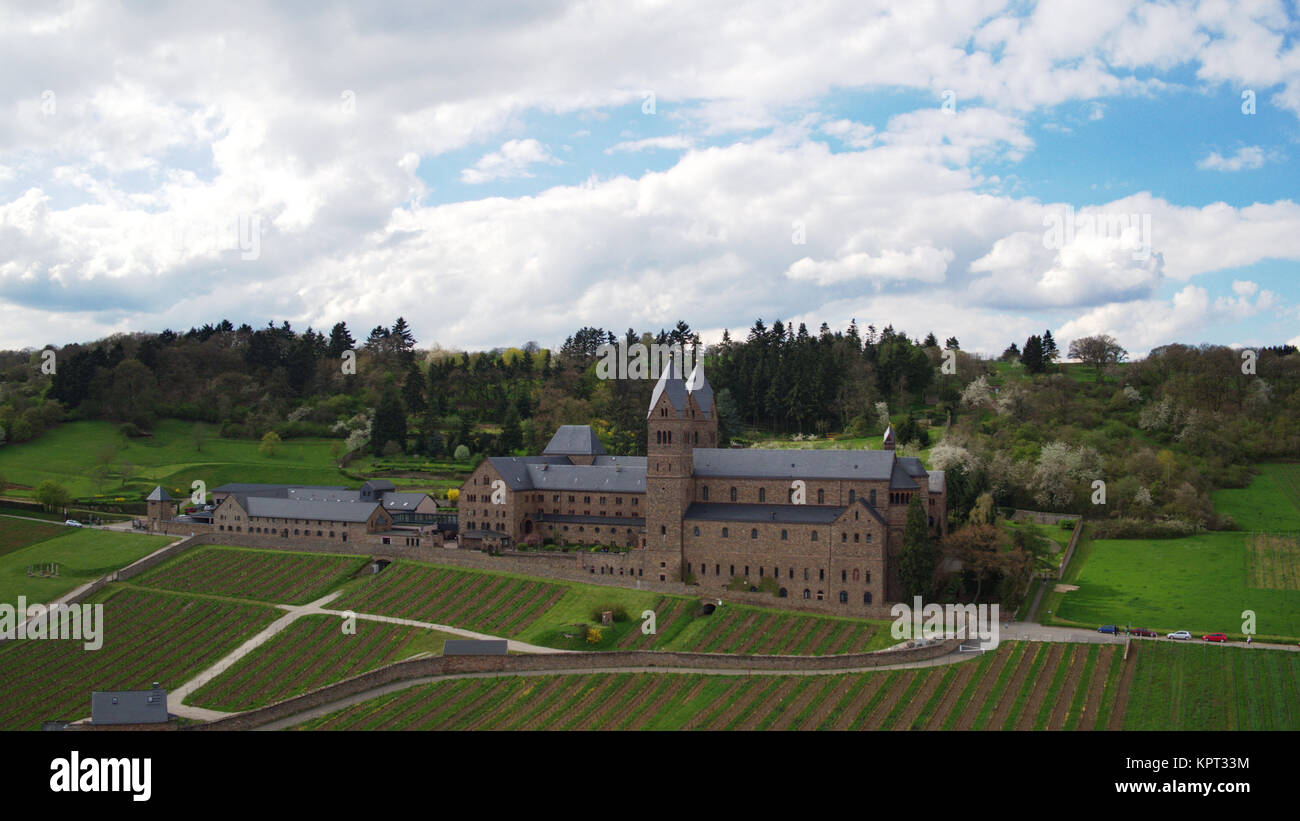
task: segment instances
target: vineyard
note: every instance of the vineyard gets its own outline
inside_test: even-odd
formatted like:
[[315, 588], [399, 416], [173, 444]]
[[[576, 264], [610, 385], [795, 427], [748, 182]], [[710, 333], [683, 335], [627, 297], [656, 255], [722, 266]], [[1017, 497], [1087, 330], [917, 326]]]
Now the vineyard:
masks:
[[303, 604], [318, 598], [359, 570], [367, 561], [364, 557], [266, 551], [227, 547], [204, 547], [189, 551], [134, 581], [141, 586], [176, 591], [229, 596], [283, 604]]
[[191, 695], [185, 703], [230, 712], [246, 710], [276, 702], [423, 652], [439, 654], [447, 634], [407, 626], [362, 620], [356, 620], [354, 634], [344, 634], [338, 616], [307, 616], [300, 619]]
[[1124, 729], [1153, 730], [1300, 730], [1300, 654], [1207, 644], [1178, 645], [1161, 642], [1143, 642], [1138, 649], [1139, 659], [1131, 688], [1130, 707], [1125, 718]]
[[1252, 533], [1247, 539], [1247, 562], [1249, 583], [1250, 587], [1282, 590], [1300, 590], [1300, 537], [1296, 534], [1281, 535], [1262, 533]]
[[744, 676], [676, 673], [640, 673], [502, 677], [446, 680], [391, 693], [303, 723], [298, 729], [510, 730], [675, 729], [733, 730], [1016, 729], [1092, 729], [1112, 726], [1121, 687], [1121, 653], [1115, 645], [1095, 645], [1006, 643], [996, 651], [952, 665], [857, 674]]
[[743, 654], [824, 655], [863, 652], [879, 649], [894, 643], [888, 632], [869, 622], [776, 611], [728, 604], [709, 616], [697, 616], [698, 600], [663, 595], [653, 606], [656, 616], [656, 633], [649, 636], [634, 628], [618, 640], [616, 650], [670, 650]]
[[176, 687], [216, 661], [274, 619], [279, 614], [270, 607], [212, 600], [190, 600], [177, 596], [127, 589], [103, 601], [103, 646], [95, 651], [84, 650], [82, 641], [56, 640], [29, 640], [0, 642], [0, 730], [36, 730], [43, 720], [75, 720], [89, 715], [91, 690], [143, 689], [158, 681], [164, 688]]
[[568, 586], [519, 577], [452, 569], [436, 566], [397, 562], [379, 575], [366, 579], [329, 606], [334, 609], [393, 616], [463, 628], [501, 636], [514, 636], [554, 605], [568, 591]]

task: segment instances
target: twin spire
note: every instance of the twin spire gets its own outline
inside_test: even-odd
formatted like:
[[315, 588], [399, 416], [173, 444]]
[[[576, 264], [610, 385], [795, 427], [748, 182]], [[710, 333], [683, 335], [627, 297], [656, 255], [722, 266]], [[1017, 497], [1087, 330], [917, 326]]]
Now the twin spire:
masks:
[[655, 386], [647, 413], [647, 419], [663, 395], [667, 395], [670, 402], [679, 415], [685, 414], [688, 397], [693, 397], [707, 419], [713, 414], [713, 391], [705, 375], [702, 361], [697, 361], [688, 377], [683, 378], [681, 368], [675, 355], [670, 352], [669, 360]]

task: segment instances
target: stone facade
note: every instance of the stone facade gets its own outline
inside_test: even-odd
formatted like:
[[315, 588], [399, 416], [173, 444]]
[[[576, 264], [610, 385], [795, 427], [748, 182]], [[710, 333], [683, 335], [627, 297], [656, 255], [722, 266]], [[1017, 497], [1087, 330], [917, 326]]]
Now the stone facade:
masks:
[[[861, 459], [843, 451], [719, 451], [712, 393], [700, 365], [687, 378], [671, 363], [659, 379], [647, 415], [649, 441], [643, 469], [642, 492], [602, 491], [610, 476], [598, 473], [604, 457], [548, 452], [541, 457], [485, 460], [463, 486], [459, 502], [463, 544], [474, 545], [473, 536], [507, 547], [536, 533], [560, 543], [634, 546], [629, 553], [580, 553], [579, 565], [588, 572], [662, 585], [685, 581], [705, 595], [728, 596], [776, 587], [768, 603], [854, 615], [877, 615], [898, 596], [896, 565], [911, 499], [921, 495], [933, 538], [945, 534], [947, 497], [942, 471], [925, 471], [918, 460], [895, 457], [892, 428], [885, 433], [882, 450]], [[560, 470], [567, 488], [551, 481]], [[581, 465], [592, 469], [589, 479], [579, 472]], [[770, 476], [754, 472], [772, 464]]]

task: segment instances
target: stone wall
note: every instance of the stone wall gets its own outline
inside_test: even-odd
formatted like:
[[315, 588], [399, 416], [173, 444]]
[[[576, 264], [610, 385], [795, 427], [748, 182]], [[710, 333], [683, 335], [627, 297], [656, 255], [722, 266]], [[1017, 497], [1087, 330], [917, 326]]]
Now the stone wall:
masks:
[[273, 705], [200, 725], [186, 726], [183, 730], [248, 730], [393, 683], [462, 674], [486, 673], [509, 674], [575, 672], [645, 668], [679, 668], [705, 670], [732, 670], [742, 673], [785, 671], [796, 673], [811, 671], [848, 671], [929, 660], [955, 652], [961, 640], [947, 640], [927, 647], [834, 656], [743, 656], [722, 654], [642, 651], [493, 656], [438, 656], [399, 662]]

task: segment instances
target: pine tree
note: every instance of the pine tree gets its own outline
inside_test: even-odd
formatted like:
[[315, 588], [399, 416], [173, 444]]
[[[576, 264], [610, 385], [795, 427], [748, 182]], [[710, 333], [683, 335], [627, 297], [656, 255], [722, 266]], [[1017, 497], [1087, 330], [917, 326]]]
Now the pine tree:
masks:
[[356, 342], [350, 333], [345, 322], [338, 322], [331, 329], [328, 346], [328, 357], [335, 359], [340, 358], [344, 351], [355, 349]]
[[1041, 337], [1034, 335], [1028, 338], [1021, 355], [1020, 360], [1030, 374], [1041, 373], [1045, 367], [1043, 355], [1043, 346]]
[[512, 405], [507, 411], [498, 443], [503, 455], [509, 455], [523, 446], [523, 435], [518, 413]]
[[412, 414], [418, 414], [423, 412], [427, 406], [424, 396], [423, 386], [424, 378], [415, 363], [411, 362], [408, 367], [406, 376], [402, 391], [403, 400], [408, 412]]
[[925, 338], [922, 344], [923, 347], [938, 347], [938, 342], [937, 338], [933, 332], [930, 332]]
[[922, 494], [913, 495], [908, 507], [903, 544], [899, 559], [899, 579], [904, 601], [911, 601], [914, 596], [920, 596], [924, 599], [930, 595], [937, 556], [934, 547], [931, 543], [925, 508], [922, 499]]
[[382, 455], [384, 448], [390, 441], [396, 444], [401, 451], [405, 453], [406, 439], [406, 413], [394, 382], [390, 377], [385, 387], [379, 404], [375, 412], [372, 428], [371, 445], [375, 455]]

